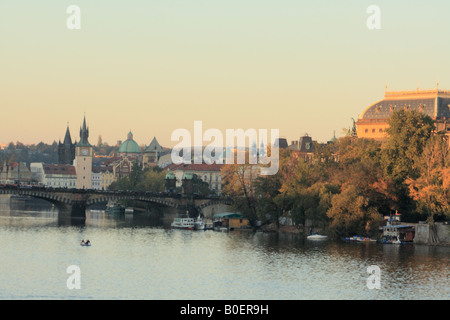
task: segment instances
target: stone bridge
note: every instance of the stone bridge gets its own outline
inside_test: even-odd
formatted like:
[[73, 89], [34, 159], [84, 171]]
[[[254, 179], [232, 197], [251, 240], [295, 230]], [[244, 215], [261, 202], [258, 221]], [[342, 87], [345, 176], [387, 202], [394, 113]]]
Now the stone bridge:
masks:
[[76, 217], [85, 218], [85, 211], [87, 207], [99, 203], [115, 202], [123, 200], [131, 200], [152, 203], [162, 207], [167, 207], [176, 209], [180, 214], [189, 211], [191, 215], [195, 215], [208, 209], [208, 207], [221, 205], [226, 207], [231, 205], [232, 201], [229, 199], [214, 197], [189, 197], [178, 195], [172, 195], [164, 193], [137, 192], [129, 191], [104, 191], [86, 190], [64, 189], [38, 188], [0, 188], [0, 194], [19, 195], [32, 197], [45, 200], [55, 205], [58, 209], [59, 213], [71, 217]]

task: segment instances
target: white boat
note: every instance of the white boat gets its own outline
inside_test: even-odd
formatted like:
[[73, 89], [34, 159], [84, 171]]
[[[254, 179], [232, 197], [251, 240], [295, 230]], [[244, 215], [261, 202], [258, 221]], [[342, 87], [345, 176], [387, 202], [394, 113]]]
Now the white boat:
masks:
[[328, 239], [328, 236], [325, 235], [313, 234], [307, 237], [308, 240], [324, 240]]
[[197, 230], [205, 230], [206, 226], [206, 224], [200, 216], [195, 220], [194, 225], [194, 229]]
[[194, 218], [191, 218], [186, 215], [183, 215], [175, 218], [174, 219], [171, 225], [172, 228], [181, 229], [194, 230], [194, 222], [195, 222]]

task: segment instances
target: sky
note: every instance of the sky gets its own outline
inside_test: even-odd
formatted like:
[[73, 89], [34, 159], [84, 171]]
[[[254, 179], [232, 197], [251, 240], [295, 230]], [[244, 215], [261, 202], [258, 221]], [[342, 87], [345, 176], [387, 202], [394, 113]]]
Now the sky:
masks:
[[[442, 0], [414, 1], [314, 0], [131, 0], [127, 1], [101, 0], [1, 0], [0, 5], [0, 142], [49, 143], [63, 139], [68, 123], [73, 140], [79, 140], [79, 130], [85, 113], [90, 132], [89, 142], [96, 144], [100, 134], [103, 141], [112, 144], [125, 139], [130, 129], [137, 144], [148, 145], [155, 136], [164, 147], [173, 147], [178, 141], [171, 141], [172, 132], [181, 128], [194, 132], [194, 121], [202, 121], [204, 130], [214, 128], [223, 132], [227, 129], [279, 129], [280, 136], [290, 141], [297, 140], [306, 133], [319, 142], [342, 136], [343, 128], [349, 128], [368, 105], [383, 99], [386, 83], [389, 90], [435, 89], [439, 80], [439, 88], [450, 89], [449, 43], [448, 39], [450, 2]], [[71, 4], [80, 7], [80, 29], [70, 30], [66, 24], [72, 15], [66, 11]], [[380, 8], [380, 29], [370, 30], [366, 21], [373, 15], [366, 10], [373, 4]]]

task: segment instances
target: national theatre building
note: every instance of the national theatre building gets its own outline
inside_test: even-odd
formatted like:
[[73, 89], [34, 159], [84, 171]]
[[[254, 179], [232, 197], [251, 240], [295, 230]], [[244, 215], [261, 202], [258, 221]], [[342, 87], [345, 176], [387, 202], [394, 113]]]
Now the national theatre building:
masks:
[[437, 89], [433, 90], [398, 91], [394, 91], [390, 92], [386, 91], [384, 99], [373, 104], [366, 108], [362, 114], [358, 118], [356, 123], [357, 127], [357, 136], [361, 138], [371, 138], [382, 141], [385, 137], [385, 131], [388, 126], [388, 120], [393, 112], [402, 109], [417, 110], [431, 117], [436, 123], [437, 131], [445, 131], [450, 138], [450, 91]]

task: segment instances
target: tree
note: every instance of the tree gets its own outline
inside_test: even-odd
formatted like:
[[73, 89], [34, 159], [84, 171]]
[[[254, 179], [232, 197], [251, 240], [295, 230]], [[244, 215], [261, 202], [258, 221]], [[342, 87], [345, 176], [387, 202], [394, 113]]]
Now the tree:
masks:
[[222, 170], [223, 184], [222, 192], [226, 195], [232, 197], [234, 201], [234, 207], [249, 219], [250, 223], [254, 223], [258, 218], [256, 210], [257, 200], [255, 196], [255, 179], [257, 178], [259, 170], [259, 166], [255, 165], [250, 165], [246, 160], [245, 164], [229, 164], [224, 166]]
[[327, 216], [331, 219], [330, 228], [332, 232], [338, 236], [359, 235], [371, 236], [377, 232], [378, 228], [382, 221], [382, 218], [376, 207], [369, 206], [369, 199], [361, 194], [357, 187], [353, 186], [349, 186], [339, 194], [334, 195], [331, 200], [331, 206], [327, 212]]
[[277, 229], [279, 228], [279, 219], [283, 212], [283, 206], [282, 201], [279, 196], [281, 193], [279, 191], [282, 185], [281, 175], [282, 174], [278, 173], [274, 175], [262, 176], [258, 177], [255, 182], [255, 189], [257, 200], [258, 198], [257, 214], [260, 220], [265, 220], [266, 215], [269, 215], [271, 219], [275, 221]]
[[450, 188], [449, 184], [450, 178], [450, 166], [448, 165], [449, 145], [444, 135], [436, 134], [430, 138], [424, 148], [423, 152], [419, 158], [418, 173], [418, 177], [408, 177], [405, 182], [408, 187], [410, 197], [415, 201], [416, 209], [418, 212], [426, 215], [428, 223], [432, 230], [429, 241], [433, 243], [438, 241], [437, 234], [434, 223], [439, 216], [450, 218]]
[[393, 113], [388, 122], [389, 128], [386, 130], [388, 137], [382, 152], [382, 162], [386, 175], [394, 180], [398, 186], [401, 186], [407, 178], [417, 178], [419, 175], [419, 158], [423, 151], [425, 146], [432, 135], [435, 128], [434, 122], [429, 116], [414, 110], [406, 110], [402, 109]]
[[165, 173], [162, 171], [157, 167], [152, 167], [154, 168], [146, 168], [143, 172], [143, 177], [137, 186], [137, 189], [141, 191], [156, 192], [163, 192], [164, 190], [165, 177]]
[[137, 161], [135, 161], [132, 166], [132, 168], [129, 176], [128, 177], [130, 184], [130, 189], [128, 190], [137, 190], [138, 185], [140, 184], [143, 178], [143, 173], [142, 169]]

